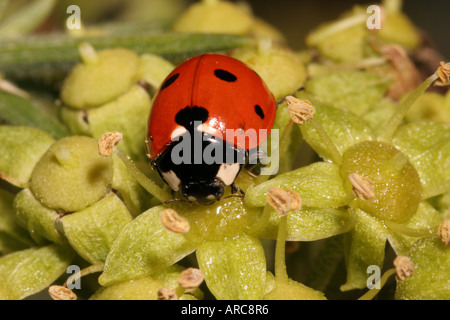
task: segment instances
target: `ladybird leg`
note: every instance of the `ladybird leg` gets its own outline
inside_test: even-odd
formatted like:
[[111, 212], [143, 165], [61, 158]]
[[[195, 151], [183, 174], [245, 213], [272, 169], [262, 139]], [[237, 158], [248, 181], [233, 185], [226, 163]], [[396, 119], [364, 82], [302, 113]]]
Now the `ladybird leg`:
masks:
[[230, 186], [231, 186], [231, 193], [234, 194], [238, 192], [243, 196], [245, 196], [245, 192], [234, 184], [233, 182]]
[[254, 178], [258, 177], [259, 175], [259, 171], [262, 165], [260, 160], [266, 158], [268, 154], [264, 151], [260, 149], [253, 149], [249, 154], [247, 162], [245, 166], [245, 168], [246, 172]]

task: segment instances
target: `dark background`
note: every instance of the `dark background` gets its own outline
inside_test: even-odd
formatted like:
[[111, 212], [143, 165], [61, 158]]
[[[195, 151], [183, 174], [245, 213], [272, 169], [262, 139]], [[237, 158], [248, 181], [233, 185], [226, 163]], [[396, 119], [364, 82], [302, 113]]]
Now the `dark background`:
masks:
[[[260, 17], [277, 27], [281, 32], [287, 36], [289, 45], [295, 49], [300, 49], [304, 47], [304, 40], [307, 33], [317, 27], [320, 23], [337, 19], [344, 12], [350, 9], [356, 4], [370, 5], [371, 4], [380, 4], [380, 1], [332, 0], [321, 0], [317, 1], [307, 0], [246, 0], [251, 5], [255, 15]], [[432, 42], [441, 53], [447, 60], [450, 58], [450, 0], [404, 0], [403, 10], [418, 28], [425, 32], [430, 38]]]

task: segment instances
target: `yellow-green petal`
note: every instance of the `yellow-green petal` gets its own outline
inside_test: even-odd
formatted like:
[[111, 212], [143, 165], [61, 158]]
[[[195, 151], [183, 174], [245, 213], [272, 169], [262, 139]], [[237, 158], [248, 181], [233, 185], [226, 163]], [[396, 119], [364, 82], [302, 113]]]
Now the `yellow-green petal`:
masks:
[[450, 296], [450, 247], [443, 244], [438, 237], [428, 237], [420, 239], [416, 242], [407, 255], [414, 264], [414, 271], [412, 276], [405, 279], [397, 281], [397, 289], [395, 295], [396, 299], [413, 300], [448, 300]]
[[64, 273], [71, 262], [74, 255], [72, 250], [68, 247], [55, 245], [52, 245], [40, 248], [32, 248], [9, 254], [0, 258], [0, 299], [18, 300], [39, 292], [51, 284]]
[[367, 270], [369, 266], [374, 266], [378, 267], [382, 270], [385, 252], [385, 247], [387, 236], [387, 231], [382, 222], [359, 209], [352, 209], [356, 215], [356, 223], [354, 228], [349, 232], [345, 234], [344, 242], [345, 250], [345, 258], [347, 270], [347, 279], [345, 284], [341, 286], [341, 291], [346, 291], [356, 289], [366, 288], [368, 277]]
[[39, 202], [32, 193], [30, 189], [24, 189], [16, 195], [14, 202], [14, 207], [17, 219], [28, 231], [33, 240], [39, 243], [43, 243], [47, 240], [57, 243], [63, 243], [63, 238], [62, 236], [55, 227], [55, 223], [60, 216], [56, 211], [46, 207]]
[[265, 290], [266, 264], [263, 247], [258, 239], [254, 237], [246, 235], [242, 235], [235, 238], [218, 241], [205, 241], [197, 250], [196, 254], [200, 268], [204, 274], [205, 280], [208, 288], [218, 300], [253, 300], [262, 298]]
[[132, 219], [131, 215], [123, 203], [114, 193], [110, 193], [108, 196], [89, 207], [83, 210], [63, 216], [60, 220], [65, 235], [71, 245], [79, 255], [92, 264], [104, 262], [111, 247], [120, 232]]
[[5, 180], [14, 185], [23, 188], [28, 185], [34, 167], [41, 157], [53, 143], [54, 139], [47, 133], [39, 129], [21, 126], [14, 126], [0, 125], [0, 178]]
[[105, 262], [104, 271], [99, 279], [99, 283], [104, 286], [113, 284], [121, 281], [139, 278], [159, 272], [177, 262], [195, 250], [194, 244], [187, 241], [183, 235], [170, 232], [163, 226], [159, 217], [159, 213], [164, 210], [164, 206], [158, 206], [150, 209], [140, 215], [131, 222], [125, 226], [113, 244]]
[[266, 206], [266, 194], [271, 187], [276, 186], [283, 189], [289, 189], [298, 193], [302, 199], [303, 206], [307, 207], [326, 208], [340, 207], [348, 204], [351, 199], [345, 190], [344, 185], [337, 166], [333, 164], [324, 162], [317, 162], [307, 166], [282, 174], [272, 179], [248, 189], [245, 200], [247, 205], [252, 206]]

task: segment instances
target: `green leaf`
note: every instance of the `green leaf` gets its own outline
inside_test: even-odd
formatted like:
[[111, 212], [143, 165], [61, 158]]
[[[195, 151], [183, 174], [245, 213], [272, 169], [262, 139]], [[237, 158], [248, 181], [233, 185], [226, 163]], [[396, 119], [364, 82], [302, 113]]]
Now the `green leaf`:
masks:
[[53, 82], [62, 80], [80, 59], [78, 51], [79, 43], [88, 42], [97, 50], [120, 47], [132, 50], [139, 54], [151, 52], [167, 59], [181, 61], [195, 55], [203, 53], [222, 51], [253, 44], [254, 40], [250, 37], [237, 35], [223, 34], [179, 33], [156, 33], [147, 32], [138, 34], [128, 34], [114, 33], [107, 36], [97, 36], [73, 37], [63, 34], [35, 37], [30, 37], [5, 40], [0, 43], [0, 70], [6, 78], [14, 80], [21, 79], [30, 79], [42, 82]]
[[410, 161], [417, 171], [421, 181], [423, 192], [423, 199], [427, 199], [434, 196], [450, 191], [450, 123], [444, 123], [426, 122], [424, 123], [413, 123], [405, 125], [399, 128], [395, 134], [392, 143], [408, 156]]
[[83, 210], [63, 216], [60, 220], [66, 237], [71, 245], [79, 255], [92, 264], [104, 262], [111, 247], [120, 232], [132, 219], [131, 215], [123, 203], [114, 193], [110, 193], [108, 196], [89, 207]]
[[205, 241], [197, 250], [196, 254], [200, 268], [204, 274], [206, 283], [209, 289], [218, 300], [245, 300], [262, 299], [265, 288], [266, 264], [263, 247], [257, 238], [246, 235], [242, 235], [235, 238], [218, 241]]
[[53, 138], [58, 139], [66, 136], [69, 134], [67, 128], [62, 125], [59, 121], [37, 107], [28, 99], [6, 92], [0, 91], [0, 117], [9, 124], [19, 126], [26, 126], [40, 129], [50, 134]]
[[69, 247], [55, 245], [51, 245], [40, 248], [32, 248], [10, 254], [0, 258], [0, 299], [18, 300], [39, 292], [50, 285], [60, 276], [64, 273], [71, 262], [73, 257], [73, 252]]
[[283, 189], [289, 189], [298, 193], [302, 199], [303, 206], [321, 208], [340, 207], [348, 204], [351, 198], [345, 190], [343, 181], [340, 175], [339, 168], [333, 164], [322, 162], [317, 162], [307, 166], [282, 174], [272, 179], [253, 187], [251, 187], [247, 190], [245, 200], [247, 205], [252, 206], [266, 206], [266, 194], [271, 187], [276, 186]]
[[150, 209], [136, 218], [123, 229], [113, 244], [105, 262], [104, 271], [99, 279], [99, 283], [104, 286], [126, 280], [138, 278], [157, 273], [180, 260], [195, 250], [194, 244], [187, 241], [183, 235], [173, 233], [167, 230], [162, 224], [159, 217], [159, 213], [166, 207], [158, 206]]
[[337, 108], [350, 111], [358, 115], [362, 115], [374, 104], [382, 98], [389, 85], [389, 80], [377, 74], [360, 71], [350, 70], [348, 71], [337, 71], [316, 77], [306, 82], [305, 87], [306, 91], [319, 101]]
[[450, 296], [450, 247], [443, 244], [438, 237], [428, 237], [417, 240], [408, 255], [414, 265], [414, 272], [412, 276], [397, 282], [397, 289], [395, 295], [396, 299], [413, 300], [448, 300]]
[[367, 284], [367, 268], [372, 265], [377, 266], [382, 269], [385, 252], [386, 239], [388, 234], [386, 229], [381, 221], [359, 209], [352, 209], [357, 216], [355, 227], [349, 232], [345, 234], [344, 243], [345, 256], [347, 271], [347, 280], [345, 284], [340, 287], [342, 291], [357, 289], [366, 288]]
[[62, 243], [63, 238], [55, 227], [55, 222], [61, 216], [54, 210], [49, 209], [41, 204], [34, 196], [30, 190], [31, 189], [24, 189], [18, 193], [14, 200], [14, 206], [18, 221], [20, 221], [22, 225], [26, 227], [32, 238], [38, 243], [45, 243], [45, 239], [57, 243]]
[[[354, 226], [355, 220], [354, 215], [350, 214], [347, 208], [306, 208], [288, 214], [288, 221], [287, 236], [286, 240], [291, 241], [312, 241], [326, 238], [349, 231]], [[259, 236], [266, 238], [277, 239], [278, 227], [280, 218], [279, 214], [273, 212], [270, 217], [268, 222], [265, 228]]]
[[[370, 140], [374, 140], [374, 135], [369, 125], [359, 117], [349, 111], [338, 109], [320, 102], [319, 100], [309, 94], [299, 93], [298, 96], [301, 99], [307, 99], [311, 101], [316, 110], [314, 116], [315, 121], [319, 123], [342, 155], [350, 147], [362, 141]], [[300, 128], [304, 138], [307, 142], [319, 155], [323, 160], [333, 159], [323, 140], [314, 128], [313, 123], [305, 122]]]
[[0, 125], [0, 178], [5, 180], [14, 185], [23, 188], [27, 186], [30, 179], [34, 167], [41, 157], [48, 149], [55, 140], [48, 134], [41, 130], [29, 127]]
[[21, 227], [16, 219], [13, 204], [14, 198], [14, 194], [8, 192], [0, 188], [0, 256], [11, 252], [25, 249], [33, 245], [33, 242], [26, 230]]

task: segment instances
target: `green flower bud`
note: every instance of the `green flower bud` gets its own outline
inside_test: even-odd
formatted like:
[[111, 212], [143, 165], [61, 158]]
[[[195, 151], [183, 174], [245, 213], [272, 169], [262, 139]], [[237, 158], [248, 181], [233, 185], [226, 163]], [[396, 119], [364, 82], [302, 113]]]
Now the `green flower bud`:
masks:
[[196, 32], [219, 33], [225, 33], [244, 34], [248, 32], [253, 22], [253, 17], [248, 13], [243, 10], [236, 5], [228, 1], [214, 0], [206, 0], [191, 5], [177, 20], [173, 26], [174, 31], [183, 32]]
[[42, 157], [36, 165], [31, 176], [30, 188], [34, 195], [42, 204], [51, 209], [67, 212], [79, 211], [91, 205], [102, 198], [107, 192], [109, 186], [112, 180], [113, 173], [112, 162], [112, 158], [104, 158], [98, 154], [98, 149], [97, 142], [94, 138], [79, 136], [71, 136], [60, 140], [54, 143]]
[[293, 93], [297, 90], [302, 87], [307, 76], [306, 69], [300, 57], [293, 52], [283, 48], [273, 47], [275, 48], [261, 48], [260, 50], [250, 49], [238, 49], [233, 53], [233, 57], [244, 62], [251, 68], [257, 72], [265, 82], [270, 90], [274, 95], [276, 99], [280, 99], [288, 95]]
[[139, 63], [139, 58], [134, 52], [126, 49], [110, 49], [92, 53], [90, 50], [85, 50], [86, 46], [81, 48], [81, 54], [84, 62], [75, 67], [65, 81], [61, 91], [61, 98], [64, 104], [75, 109], [86, 109], [98, 106], [113, 100], [128, 90], [136, 78], [135, 78]]

